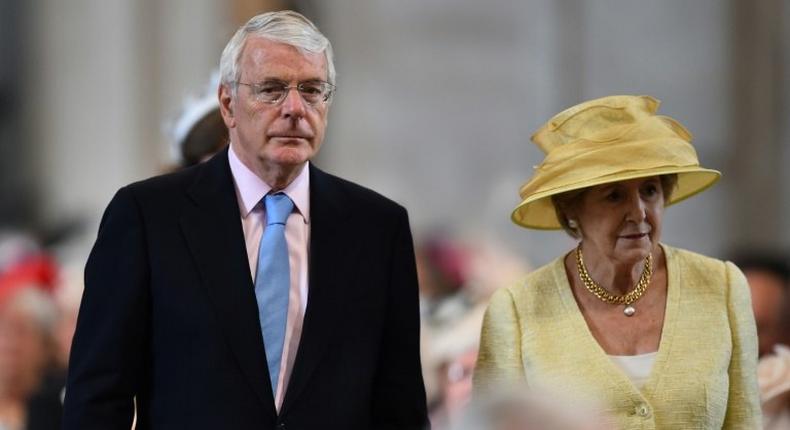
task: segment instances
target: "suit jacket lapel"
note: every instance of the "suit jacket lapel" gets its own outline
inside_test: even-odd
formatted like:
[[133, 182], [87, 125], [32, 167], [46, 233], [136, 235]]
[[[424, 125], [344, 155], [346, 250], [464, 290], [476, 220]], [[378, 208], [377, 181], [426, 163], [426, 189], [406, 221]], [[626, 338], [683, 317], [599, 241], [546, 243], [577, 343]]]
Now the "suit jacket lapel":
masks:
[[182, 231], [203, 280], [203, 286], [215, 309], [215, 316], [243, 373], [262, 402], [272, 415], [276, 414], [259, 322], [253, 283], [250, 274], [239, 209], [226, 149], [201, 166], [197, 178], [187, 191], [194, 204], [186, 207], [181, 218]]
[[302, 333], [294, 366], [281, 410], [281, 414], [285, 414], [307, 384], [312, 373], [321, 360], [337, 325], [333, 322], [337, 317], [343, 298], [343, 283], [348, 281], [358, 246], [357, 242], [349, 241], [348, 232], [352, 230], [350, 212], [346, 203], [347, 198], [335, 179], [310, 164], [310, 217], [311, 221], [309, 262], [310, 266], [308, 301]]

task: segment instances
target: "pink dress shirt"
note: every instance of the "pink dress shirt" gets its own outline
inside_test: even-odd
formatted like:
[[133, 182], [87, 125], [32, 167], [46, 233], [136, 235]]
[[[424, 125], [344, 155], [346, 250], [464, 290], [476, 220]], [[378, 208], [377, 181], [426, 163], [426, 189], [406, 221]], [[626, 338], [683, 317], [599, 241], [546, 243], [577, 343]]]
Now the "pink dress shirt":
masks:
[[[307, 163], [299, 175], [282, 191], [294, 202], [294, 210], [287, 219], [285, 233], [289, 252], [290, 274], [290, 291], [285, 336], [278, 383], [275, 398], [276, 407], [279, 412], [292, 371], [301, 335], [308, 295], [308, 257], [310, 226], [309, 171]], [[229, 162], [234, 182], [239, 205], [251, 276], [255, 279], [257, 267], [259, 245], [266, 223], [266, 215], [262, 199], [272, 188], [242, 163], [235, 153], [234, 145], [232, 143], [229, 152]]]

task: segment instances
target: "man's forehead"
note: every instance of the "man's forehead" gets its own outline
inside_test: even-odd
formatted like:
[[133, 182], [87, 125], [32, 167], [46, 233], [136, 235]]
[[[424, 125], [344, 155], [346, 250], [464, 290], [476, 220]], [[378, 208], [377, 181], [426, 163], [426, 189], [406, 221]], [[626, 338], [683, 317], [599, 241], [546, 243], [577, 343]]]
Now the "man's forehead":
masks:
[[262, 37], [251, 37], [246, 42], [242, 51], [240, 64], [242, 71], [255, 72], [275, 71], [286, 72], [300, 72], [326, 74], [327, 66], [326, 56], [324, 52], [318, 53], [310, 52], [292, 45]]

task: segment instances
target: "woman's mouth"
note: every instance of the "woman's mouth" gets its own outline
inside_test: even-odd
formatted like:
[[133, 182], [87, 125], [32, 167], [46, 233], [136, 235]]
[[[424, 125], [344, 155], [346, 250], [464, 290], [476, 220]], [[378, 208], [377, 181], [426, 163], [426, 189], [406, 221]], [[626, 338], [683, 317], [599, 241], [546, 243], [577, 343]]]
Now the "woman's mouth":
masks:
[[636, 233], [638, 234], [622, 235], [621, 234], [620, 238], [634, 240], [636, 240], [648, 237], [648, 233]]

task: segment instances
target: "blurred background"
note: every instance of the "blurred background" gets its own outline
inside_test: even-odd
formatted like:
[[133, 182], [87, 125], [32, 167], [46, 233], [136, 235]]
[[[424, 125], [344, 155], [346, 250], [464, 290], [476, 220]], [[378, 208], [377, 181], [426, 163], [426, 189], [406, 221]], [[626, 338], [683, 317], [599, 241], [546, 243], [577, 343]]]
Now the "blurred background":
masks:
[[[4, 303], [17, 303], [17, 291], [37, 290], [21, 305], [47, 351], [62, 350], [40, 368], [62, 368], [67, 355], [70, 321], [79, 301], [81, 273], [104, 208], [119, 186], [170, 170], [182, 162], [176, 129], [189, 105], [204, 96], [223, 47], [236, 29], [256, 13], [285, 8], [298, 10], [314, 21], [335, 47], [338, 89], [330, 112], [327, 139], [316, 164], [324, 169], [377, 190], [408, 207], [417, 244], [423, 302], [425, 373], [435, 421], [441, 428], [466, 401], [482, 311], [489, 293], [569, 250], [575, 243], [563, 233], [524, 230], [509, 222], [510, 211], [519, 202], [518, 190], [544, 155], [528, 141], [531, 133], [558, 111], [585, 100], [613, 94], [649, 94], [663, 101], [660, 112], [680, 120], [692, 133], [702, 165], [723, 171], [723, 180], [705, 194], [670, 208], [664, 217], [663, 242], [720, 258], [757, 253], [786, 262], [790, 241], [790, 49], [790, 0], [560, 0], [400, 0], [265, 1], [261, 0], [0, 0], [0, 291], [14, 291]], [[0, 362], [0, 395], [28, 403], [51, 373], [57, 382], [60, 373], [34, 370], [26, 381], [6, 382], [20, 373], [22, 346], [0, 347], [12, 363]]]

